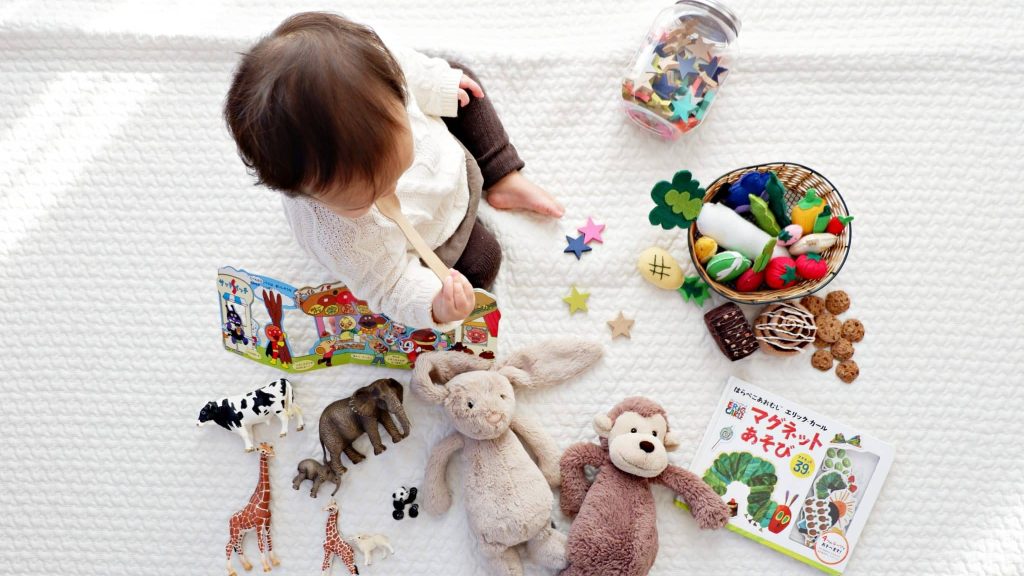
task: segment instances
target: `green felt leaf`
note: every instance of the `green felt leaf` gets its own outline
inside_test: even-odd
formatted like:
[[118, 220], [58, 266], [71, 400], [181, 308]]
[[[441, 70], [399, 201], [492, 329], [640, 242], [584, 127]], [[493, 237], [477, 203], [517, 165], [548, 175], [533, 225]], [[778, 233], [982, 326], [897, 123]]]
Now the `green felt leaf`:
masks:
[[792, 236], [788, 230], [784, 229], [782, 229], [778, 235], [777, 238], [782, 241], [785, 242], [791, 239], [793, 237]]
[[816, 189], [810, 187], [806, 192], [804, 196], [797, 205], [804, 210], [808, 210], [821, 204], [824, 201], [819, 197], [818, 197]]
[[674, 213], [681, 214], [688, 220], [695, 220], [699, 214], [703, 204], [702, 198], [693, 198], [674, 189], [670, 189], [666, 194], [665, 198], [667, 203], [672, 209]]
[[819, 261], [823, 258], [820, 254], [811, 252], [805, 255], [807, 259], [814, 261]]
[[769, 206], [776, 219], [778, 225], [782, 228], [791, 224], [788, 206], [785, 199], [786, 191], [785, 187], [779, 179], [775, 172], [769, 171], [769, 179], [766, 185], [766, 190], [769, 196], [768, 200]]
[[768, 203], [757, 195], [751, 194], [748, 197], [750, 201], [750, 210], [758, 227], [767, 233], [772, 236], [777, 236], [781, 231], [774, 215], [770, 210]]
[[854, 220], [854, 216], [837, 216], [838, 220], [845, 226], [847, 225]]
[[665, 181], [660, 181], [652, 188], [651, 196], [656, 205], [649, 214], [649, 220], [652, 225], [659, 226], [666, 230], [678, 227], [687, 228], [698, 217], [703, 204], [703, 198], [705, 191], [688, 170], [681, 170], [674, 175], [671, 182]]
[[683, 283], [679, 290], [685, 301], [691, 301], [700, 308], [703, 304], [710, 296], [709, 285], [699, 276], [690, 276], [685, 278]]
[[773, 256], [776, 243], [774, 239], [768, 241], [760, 254], [755, 260], [752, 266], [753, 272], [762, 272], [767, 266]]
[[816, 217], [812, 231], [815, 233], [821, 233], [825, 231], [829, 222], [832, 217], [832, 210], [830, 206], [826, 205], [820, 214]]
[[794, 281], [798, 279], [795, 267], [790, 266], [786, 266], [784, 273], [779, 277], [784, 283], [788, 283]]

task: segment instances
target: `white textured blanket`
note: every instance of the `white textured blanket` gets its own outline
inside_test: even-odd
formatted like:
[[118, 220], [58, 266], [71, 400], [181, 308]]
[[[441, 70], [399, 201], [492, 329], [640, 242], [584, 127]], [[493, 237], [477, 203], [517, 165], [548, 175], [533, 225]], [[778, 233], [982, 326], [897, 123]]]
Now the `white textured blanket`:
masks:
[[[0, 470], [0, 562], [6, 575], [222, 574], [228, 517], [245, 503], [256, 482], [257, 462], [230, 433], [192, 426], [204, 401], [261, 386], [279, 374], [221, 350], [214, 282], [216, 267], [229, 263], [304, 285], [332, 279], [293, 244], [274, 194], [252, 187], [221, 122], [220, 107], [237, 53], [293, 11], [337, 9], [469, 63], [479, 73], [536, 180], [567, 203], [562, 223], [484, 209], [483, 217], [504, 245], [506, 261], [496, 289], [503, 308], [504, 352], [542, 337], [589, 335], [607, 343], [607, 358], [598, 369], [570, 385], [521, 396], [522, 409], [546, 418], [560, 448], [593, 437], [591, 418], [628, 394], [645, 394], [664, 404], [685, 441], [674, 463], [688, 463], [727, 376], [734, 374], [884, 438], [896, 446], [897, 460], [850, 566], [850, 574], [1024, 574], [1024, 502], [1020, 494], [1024, 300], [1018, 251], [1024, 248], [1024, 105], [1024, 40], [1018, 30], [1024, 11], [1020, 2], [732, 2], [743, 20], [742, 55], [706, 126], [672, 147], [635, 130], [617, 110], [617, 78], [662, 2], [533, 1], [476, 2], [365, 0], [331, 4], [267, 0], [0, 1], [0, 333], [3, 337]], [[760, 356], [731, 365], [715, 348], [695, 307], [647, 285], [633, 270], [642, 249], [659, 244], [686, 260], [684, 235], [653, 228], [646, 222], [651, 184], [686, 166], [706, 183], [732, 168], [780, 159], [811, 165], [833, 180], [857, 218], [851, 257], [834, 285], [848, 290], [869, 334], [856, 351], [863, 375], [851, 386], [811, 369], [806, 358], [786, 362]], [[485, 573], [456, 489], [456, 506], [441, 518], [391, 519], [391, 491], [419, 483], [429, 450], [448, 431], [440, 412], [409, 397], [413, 436], [350, 470], [339, 494], [343, 532], [386, 532], [398, 552], [362, 573], [475, 575]], [[319, 571], [325, 502], [289, 488], [296, 461], [320, 453], [315, 423], [321, 408], [382, 373], [368, 368], [342, 367], [296, 378], [296, 396], [312, 425], [277, 441], [272, 466], [275, 547], [284, 562], [275, 575], [308, 575]], [[814, 570], [728, 532], [704, 533], [658, 488], [661, 549], [653, 574], [812, 574]], [[591, 216], [607, 225], [604, 242], [579, 262], [563, 253], [564, 237]], [[589, 313], [569, 317], [561, 298], [573, 283], [591, 292]], [[605, 322], [621, 310], [636, 320], [632, 339], [611, 341]]]

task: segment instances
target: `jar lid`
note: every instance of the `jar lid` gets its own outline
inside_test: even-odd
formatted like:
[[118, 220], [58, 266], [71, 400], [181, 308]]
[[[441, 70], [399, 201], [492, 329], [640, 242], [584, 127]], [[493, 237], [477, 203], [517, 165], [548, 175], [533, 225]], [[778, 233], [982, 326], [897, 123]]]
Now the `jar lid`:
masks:
[[716, 0], [678, 0], [675, 4], [684, 4], [702, 7], [708, 10], [710, 14], [729, 26], [735, 36], [739, 35], [741, 24], [740, 20], [732, 10], [724, 4]]

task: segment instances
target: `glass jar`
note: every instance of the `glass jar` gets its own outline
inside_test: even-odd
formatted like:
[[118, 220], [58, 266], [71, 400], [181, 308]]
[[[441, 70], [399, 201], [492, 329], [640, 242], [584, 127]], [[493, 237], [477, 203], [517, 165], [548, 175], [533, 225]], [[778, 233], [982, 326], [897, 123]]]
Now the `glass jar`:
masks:
[[674, 140], [702, 123], [728, 73], [728, 63], [740, 29], [740, 21], [730, 9], [715, 0], [681, 0], [658, 14], [634, 60], [625, 72], [622, 82], [622, 105], [625, 112], [635, 123], [669, 140]]

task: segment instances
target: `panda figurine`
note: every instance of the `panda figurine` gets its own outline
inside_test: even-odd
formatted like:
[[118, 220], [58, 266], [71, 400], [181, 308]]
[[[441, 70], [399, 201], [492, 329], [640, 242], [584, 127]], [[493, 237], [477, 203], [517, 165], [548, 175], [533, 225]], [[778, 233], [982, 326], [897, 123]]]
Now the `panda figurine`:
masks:
[[417, 494], [417, 488], [413, 487], [408, 489], [403, 485], [400, 489], [392, 494], [394, 511], [392, 513], [393, 519], [398, 520], [404, 519], [405, 513], [405, 506], [411, 505], [408, 511], [409, 518], [416, 518], [418, 515], [418, 504], [414, 504]]

